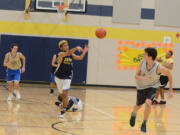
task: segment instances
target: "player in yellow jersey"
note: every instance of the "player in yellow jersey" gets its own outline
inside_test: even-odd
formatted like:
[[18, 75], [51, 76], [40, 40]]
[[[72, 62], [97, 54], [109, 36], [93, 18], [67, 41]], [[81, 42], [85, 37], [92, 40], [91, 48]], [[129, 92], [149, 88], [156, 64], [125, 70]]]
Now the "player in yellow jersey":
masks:
[[[161, 82], [159, 89], [158, 87], [158, 91], [156, 93], [155, 99], [153, 100], [153, 104], [159, 104], [157, 103], [162, 104], [166, 104], [166, 101], [164, 95], [164, 89], [168, 82], [169, 81], [167, 76], [166, 76], [162, 74], [161, 73], [160, 80], [160, 84]], [[173, 60], [172, 55], [173, 57], [173, 53], [172, 51], [168, 51], [166, 54], [166, 56], [162, 58], [158, 58], [157, 61], [161, 63], [161, 65], [168, 69], [169, 69], [170, 73], [172, 71], [173, 67]], [[158, 100], [158, 99], [160, 93], [161, 99], [159, 103]]]
[[[15, 94], [17, 99], [21, 99], [20, 93], [19, 90], [20, 75], [25, 72], [25, 57], [22, 53], [18, 52], [18, 45], [14, 44], [12, 44], [10, 48], [10, 52], [6, 53], [3, 65], [6, 67], [7, 67], [7, 78], [9, 93], [8, 99], [6, 100], [11, 101], [13, 98], [13, 83], [14, 85], [14, 94]], [[21, 65], [21, 61], [22, 59], [22, 63]]]

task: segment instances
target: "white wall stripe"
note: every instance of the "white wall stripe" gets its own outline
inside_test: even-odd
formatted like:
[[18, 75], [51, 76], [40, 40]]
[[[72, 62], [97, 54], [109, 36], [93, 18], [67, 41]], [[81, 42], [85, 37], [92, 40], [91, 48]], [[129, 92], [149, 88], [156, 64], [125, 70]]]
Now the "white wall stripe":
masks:
[[24, 12], [22, 11], [14, 11], [0, 10], [0, 21], [25, 22], [39, 23], [46, 24], [65, 24], [69, 25], [86, 26], [95, 26], [108, 27], [117, 28], [134, 29], [151, 30], [170, 31], [175, 32], [180, 31], [180, 28], [174, 27], [156, 26], [154, 24], [154, 20], [141, 20], [140, 25], [127, 24], [113, 23], [112, 22], [112, 17], [106, 17], [92, 16], [84, 15], [70, 14], [69, 17], [69, 21], [66, 23], [61, 22], [59, 17], [57, 13], [38, 12], [31, 12], [31, 19], [29, 20], [24, 20]]

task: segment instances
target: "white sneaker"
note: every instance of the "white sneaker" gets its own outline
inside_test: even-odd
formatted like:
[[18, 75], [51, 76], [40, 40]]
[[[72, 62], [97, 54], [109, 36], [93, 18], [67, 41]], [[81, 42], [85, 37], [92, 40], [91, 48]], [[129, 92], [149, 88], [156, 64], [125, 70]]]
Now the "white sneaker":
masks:
[[10, 92], [7, 100], [10, 101], [12, 101], [13, 98], [13, 94], [11, 93]]
[[58, 117], [60, 118], [64, 118], [65, 117], [65, 113], [63, 114], [59, 114]]
[[21, 99], [21, 96], [19, 91], [15, 90], [13, 91], [15, 92], [13, 92], [17, 99]]
[[21, 96], [19, 91], [16, 91], [16, 97], [17, 99], [21, 99]]

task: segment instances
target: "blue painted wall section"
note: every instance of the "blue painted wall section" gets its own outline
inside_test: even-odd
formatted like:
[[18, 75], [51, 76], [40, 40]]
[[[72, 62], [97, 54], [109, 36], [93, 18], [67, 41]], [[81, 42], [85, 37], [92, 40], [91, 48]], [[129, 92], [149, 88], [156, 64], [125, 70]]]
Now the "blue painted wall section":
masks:
[[0, 0], [0, 9], [5, 10], [12, 10], [23, 11], [25, 7], [25, 0]]
[[[2, 35], [1, 37], [1, 41], [0, 54], [1, 52], [0, 59], [0, 79], [5, 79], [6, 77], [6, 69], [3, 65], [4, 56], [9, 50], [11, 43], [15, 43], [19, 45], [19, 51], [23, 53], [25, 56], [27, 61], [26, 64], [26, 71], [22, 76], [22, 80], [35, 81], [50, 81], [51, 62], [53, 54], [57, 53], [59, 51], [58, 44], [59, 41], [64, 39], [61, 38], [53, 38], [22, 36], [6, 35]], [[84, 83], [86, 82], [87, 68], [87, 61], [88, 55], [86, 55], [83, 61], [74, 61], [74, 67], [73, 72], [74, 70], [73, 79], [72, 83]], [[88, 40], [80, 39], [65, 39], [66, 40], [68, 40], [70, 48], [74, 47], [78, 45], [84, 47], [84, 45], [88, 44]], [[79, 55], [79, 52], [75, 54]]]
[[141, 11], [141, 18], [143, 19], [147, 19], [154, 20], [155, 16], [155, 10], [153, 9], [148, 9], [142, 8]]

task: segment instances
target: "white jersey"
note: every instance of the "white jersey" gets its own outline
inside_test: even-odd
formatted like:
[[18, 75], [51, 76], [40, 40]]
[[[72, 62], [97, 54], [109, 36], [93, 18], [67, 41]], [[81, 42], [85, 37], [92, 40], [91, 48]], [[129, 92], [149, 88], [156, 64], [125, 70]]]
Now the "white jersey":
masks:
[[159, 80], [160, 76], [160, 75], [157, 74], [157, 70], [159, 65], [159, 63], [155, 61], [154, 65], [153, 66], [149, 71], [147, 68], [147, 62], [143, 60], [142, 63], [140, 71], [140, 76], [142, 76], [149, 75], [150, 77], [150, 79], [145, 81], [146, 80], [136, 80], [136, 86], [138, 90], [144, 90], [142, 89], [152, 88], [150, 87], [154, 88], [158, 88], [160, 84]]

